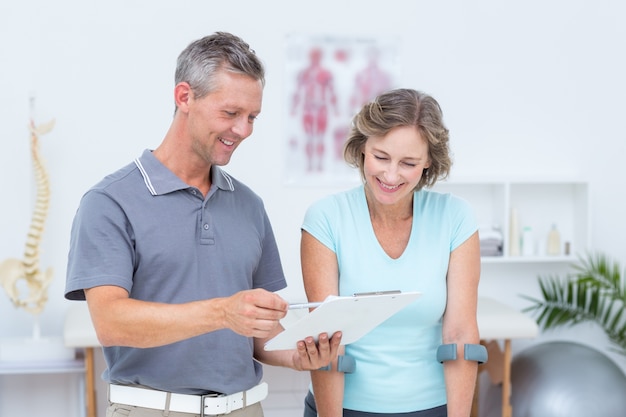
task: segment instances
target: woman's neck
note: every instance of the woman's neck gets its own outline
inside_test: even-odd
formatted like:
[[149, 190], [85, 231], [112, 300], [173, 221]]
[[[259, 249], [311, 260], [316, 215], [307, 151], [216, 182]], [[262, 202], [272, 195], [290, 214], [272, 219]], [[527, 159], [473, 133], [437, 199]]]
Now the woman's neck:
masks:
[[394, 204], [382, 204], [376, 200], [366, 188], [365, 194], [369, 212], [371, 219], [383, 224], [392, 224], [411, 220], [413, 216], [413, 195], [406, 199], [401, 200]]

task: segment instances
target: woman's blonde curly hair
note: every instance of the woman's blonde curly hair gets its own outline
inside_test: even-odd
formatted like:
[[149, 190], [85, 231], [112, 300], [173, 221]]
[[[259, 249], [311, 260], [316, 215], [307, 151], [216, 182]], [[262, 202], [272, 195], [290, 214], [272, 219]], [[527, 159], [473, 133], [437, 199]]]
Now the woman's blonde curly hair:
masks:
[[440, 179], [448, 178], [452, 163], [449, 151], [449, 132], [443, 123], [443, 117], [441, 107], [435, 99], [425, 93], [411, 89], [396, 89], [381, 94], [372, 101], [364, 105], [360, 111], [354, 116], [350, 133], [344, 147], [344, 158], [349, 165], [359, 169], [363, 180], [365, 180], [363, 166], [364, 160], [363, 147], [370, 136], [384, 136], [395, 127], [413, 126], [417, 128], [423, 138], [427, 141], [430, 166], [424, 170], [423, 175], [413, 191], [417, 191], [424, 187], [431, 187]]

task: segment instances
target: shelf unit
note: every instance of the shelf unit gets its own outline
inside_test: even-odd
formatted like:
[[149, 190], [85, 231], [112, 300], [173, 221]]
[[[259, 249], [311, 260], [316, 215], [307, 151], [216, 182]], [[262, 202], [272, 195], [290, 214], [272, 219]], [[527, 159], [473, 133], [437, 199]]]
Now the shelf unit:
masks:
[[[503, 256], [482, 256], [482, 263], [525, 263], [570, 262], [576, 259], [578, 254], [585, 251], [589, 247], [590, 239], [590, 195], [588, 182], [577, 180], [523, 180], [457, 180], [440, 182], [433, 187], [434, 191], [451, 193], [468, 201], [474, 209], [480, 228], [496, 228], [501, 231], [503, 238]], [[520, 238], [523, 227], [530, 226], [533, 232], [534, 246], [534, 256], [510, 255], [511, 245], [511, 214], [514, 209], [517, 213]], [[546, 255], [547, 237], [552, 224], [556, 224], [561, 237], [561, 255]], [[565, 253], [566, 242], [569, 247], [569, 254]]]
[[80, 378], [79, 384], [81, 395], [79, 395], [78, 409], [80, 417], [86, 417], [86, 406], [84, 398], [86, 393], [85, 382], [85, 375], [86, 367], [83, 359], [78, 358], [76, 359], [44, 360], [26, 361], [0, 361], [0, 376], [7, 375], [31, 375], [56, 374], [78, 374]]

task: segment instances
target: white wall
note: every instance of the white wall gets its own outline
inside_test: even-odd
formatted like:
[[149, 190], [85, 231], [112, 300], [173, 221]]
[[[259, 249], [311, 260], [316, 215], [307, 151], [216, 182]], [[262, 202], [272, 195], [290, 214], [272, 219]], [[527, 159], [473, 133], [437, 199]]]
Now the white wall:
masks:
[[[402, 85], [427, 91], [440, 101], [451, 134], [456, 163], [452, 176], [574, 177], [589, 180], [592, 187], [592, 247], [625, 262], [626, 232], [623, 220], [626, 203], [623, 193], [625, 141], [622, 120], [625, 112], [626, 36], [626, 5], [616, 0], [503, 2], [495, 0], [463, 1], [320, 1], [303, 5], [287, 1], [221, 3], [205, 1], [131, 1], [27, 0], [18, 2], [5, 0], [0, 7], [0, 141], [6, 152], [0, 152], [0, 188], [4, 194], [0, 211], [0, 260], [22, 256], [34, 200], [27, 131], [29, 95], [36, 95], [36, 116], [39, 123], [55, 117], [56, 128], [41, 141], [52, 184], [51, 208], [42, 245], [41, 267], [53, 266], [56, 275], [41, 322], [43, 335], [59, 336], [67, 303], [62, 298], [70, 224], [81, 194], [100, 178], [135, 158], [144, 148], [157, 146], [167, 128], [173, 111], [172, 91], [174, 63], [179, 52], [192, 40], [217, 30], [231, 31], [247, 39], [267, 65], [268, 78], [263, 111], [253, 136], [238, 150], [228, 170], [262, 195], [274, 225], [290, 286], [284, 296], [303, 299], [298, 256], [299, 226], [305, 209], [313, 200], [344, 187], [296, 187], [283, 185], [284, 46], [287, 33], [372, 36], [391, 35], [401, 38]], [[481, 287], [482, 294], [496, 293], [513, 305], [520, 305], [519, 294], [535, 292], [537, 270], [510, 271], [487, 267]], [[14, 309], [0, 293], [0, 337], [29, 336], [32, 316]], [[0, 377], [0, 415], [15, 415], [27, 403], [32, 406], [31, 394], [12, 386], [11, 377]], [[44, 405], [47, 416], [72, 416], [75, 408], [67, 403], [70, 393]], [[588, 340], [602, 348], [605, 341], [595, 335]]]

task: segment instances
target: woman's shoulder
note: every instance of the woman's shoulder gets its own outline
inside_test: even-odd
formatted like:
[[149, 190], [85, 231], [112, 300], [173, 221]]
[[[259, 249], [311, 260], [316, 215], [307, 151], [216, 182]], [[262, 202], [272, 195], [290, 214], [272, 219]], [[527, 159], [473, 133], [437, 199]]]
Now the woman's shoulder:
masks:
[[428, 203], [433, 204], [443, 204], [451, 206], [467, 206], [469, 203], [463, 198], [455, 194], [448, 192], [443, 192], [435, 190], [423, 188], [415, 194], [422, 197], [420, 198]]
[[315, 206], [320, 207], [337, 207], [352, 206], [358, 204], [363, 197], [364, 193], [362, 185], [361, 187], [357, 187], [347, 190], [331, 194], [328, 195], [312, 203], [311, 207]]
[[452, 193], [436, 191], [429, 189], [422, 189], [416, 193], [416, 208], [421, 210], [424, 213], [428, 213], [433, 216], [439, 217], [444, 213], [454, 217], [460, 216], [461, 218], [474, 216], [474, 212], [470, 203], [462, 197]]
[[340, 219], [344, 216], [351, 215], [358, 211], [359, 204], [365, 200], [362, 187], [357, 187], [352, 189], [330, 194], [312, 203], [307, 210], [307, 217], [320, 217]]

